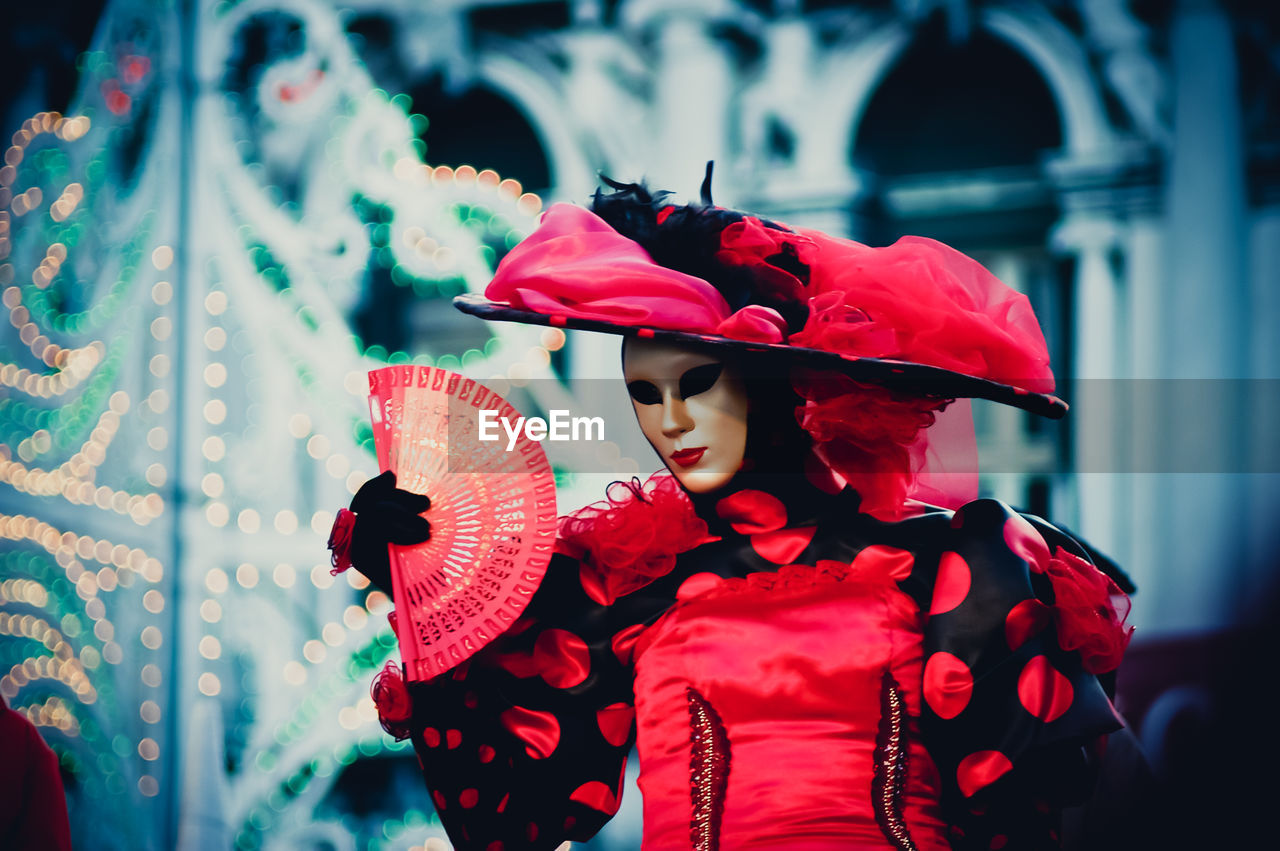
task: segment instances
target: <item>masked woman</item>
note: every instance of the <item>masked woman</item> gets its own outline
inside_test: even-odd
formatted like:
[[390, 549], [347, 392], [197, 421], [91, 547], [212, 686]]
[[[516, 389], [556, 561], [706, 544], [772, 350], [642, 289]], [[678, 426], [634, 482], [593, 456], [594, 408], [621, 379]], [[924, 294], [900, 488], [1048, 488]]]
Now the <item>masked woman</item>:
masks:
[[[459, 308], [486, 318], [624, 334], [623, 374], [642, 430], [669, 471], [640, 484], [614, 484], [605, 501], [562, 520], [556, 555], [522, 619], [467, 662], [429, 682], [404, 684], [392, 665], [374, 686], [384, 727], [413, 741], [438, 814], [459, 849], [551, 848], [593, 836], [618, 808], [626, 757], [637, 746], [647, 849], [1028, 849], [1057, 847], [1060, 808], [1089, 793], [1092, 759], [1102, 737], [1122, 726], [1098, 677], [1116, 668], [1128, 638], [1123, 595], [1066, 533], [993, 500], [976, 500], [972, 425], [960, 399], [978, 396], [1061, 417], [1043, 338], [1027, 301], [959, 251], [919, 237], [877, 249], [709, 205], [674, 206], [636, 185], [617, 185], [588, 210], [560, 204], [504, 259], [484, 298], [460, 299]], [[354, 565], [388, 588], [385, 545], [423, 537], [422, 498], [397, 490], [386, 473], [357, 494]]]

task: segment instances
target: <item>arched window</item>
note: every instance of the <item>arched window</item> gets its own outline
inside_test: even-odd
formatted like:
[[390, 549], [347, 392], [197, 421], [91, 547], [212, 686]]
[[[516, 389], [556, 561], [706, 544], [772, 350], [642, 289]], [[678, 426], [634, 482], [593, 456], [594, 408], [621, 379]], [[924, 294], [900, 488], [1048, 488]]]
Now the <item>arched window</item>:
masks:
[[924, 27], [884, 80], [867, 106], [852, 152], [856, 165], [886, 176], [1037, 165], [1045, 152], [1060, 148], [1062, 138], [1060, 123], [1050, 90], [1030, 62], [1005, 43], [985, 33], [976, 33], [965, 42], [954, 43], [940, 25]]
[[550, 165], [535, 130], [516, 106], [500, 94], [484, 86], [476, 86], [457, 93], [448, 90], [438, 75], [405, 89], [413, 101], [413, 110], [427, 116], [427, 125], [420, 135], [426, 145], [426, 162], [432, 165], [472, 165], [495, 170], [504, 177], [518, 179], [527, 191], [543, 192], [551, 186]]

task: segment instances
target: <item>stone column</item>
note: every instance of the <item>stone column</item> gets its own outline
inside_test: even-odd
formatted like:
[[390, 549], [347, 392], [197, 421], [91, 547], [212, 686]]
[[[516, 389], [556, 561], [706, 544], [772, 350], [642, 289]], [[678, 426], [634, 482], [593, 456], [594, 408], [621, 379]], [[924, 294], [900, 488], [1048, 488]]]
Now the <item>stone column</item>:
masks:
[[1050, 236], [1054, 249], [1075, 256], [1073, 376], [1075, 380], [1071, 388], [1072, 441], [1079, 500], [1079, 530], [1094, 545], [1112, 554], [1123, 550], [1128, 527], [1120, 494], [1126, 413], [1118, 379], [1125, 374], [1123, 299], [1111, 257], [1121, 233], [1113, 219], [1103, 211], [1071, 212]]
[[1149, 612], [1154, 615], [1154, 609], [1147, 606], [1148, 592], [1164, 582], [1161, 572], [1161, 557], [1153, 540], [1159, 537], [1163, 522], [1159, 502], [1162, 477], [1149, 472], [1159, 467], [1150, 431], [1157, 414], [1152, 408], [1157, 404], [1160, 372], [1161, 306], [1165, 281], [1163, 228], [1152, 198], [1144, 198], [1130, 210], [1124, 234], [1125, 276], [1128, 289], [1127, 336], [1129, 374], [1126, 380], [1131, 416], [1128, 425], [1129, 466], [1136, 472], [1125, 479], [1131, 532], [1125, 549], [1113, 554], [1139, 587], [1140, 593], [1136, 599], [1135, 621], [1145, 622]]
[[1237, 465], [1245, 443], [1246, 411], [1226, 380], [1243, 378], [1248, 347], [1247, 290], [1244, 268], [1245, 187], [1241, 117], [1233, 36], [1227, 14], [1212, 0], [1183, 0], [1174, 16], [1169, 40], [1174, 76], [1174, 127], [1167, 190], [1166, 276], [1162, 302], [1161, 375], [1176, 379], [1203, 379], [1193, 388], [1182, 382], [1165, 395], [1160, 459], [1174, 472], [1163, 477], [1161, 524], [1152, 543], [1160, 553], [1160, 582], [1152, 589], [1159, 628], [1179, 631], [1218, 628], [1232, 623], [1248, 587], [1244, 574], [1244, 522], [1247, 492], [1243, 477], [1226, 472]]
[[[994, 452], [1003, 452], [998, 458], [994, 472], [987, 472], [984, 477], [989, 484], [994, 497], [1014, 506], [1027, 508], [1027, 484], [1030, 477], [1020, 463], [1019, 450], [1025, 452], [1027, 439], [1024, 433], [1026, 416], [1023, 411], [1009, 406], [993, 404], [985, 406], [986, 432], [985, 441]], [[1021, 256], [1005, 253], [992, 258], [988, 268], [1002, 283], [1023, 294], [1027, 294], [1026, 263]]]
[[1273, 616], [1277, 604], [1275, 584], [1276, 551], [1280, 544], [1280, 530], [1276, 529], [1275, 518], [1280, 515], [1280, 443], [1276, 438], [1280, 423], [1280, 341], [1274, 326], [1280, 314], [1280, 199], [1274, 197], [1255, 215], [1251, 229], [1251, 269], [1252, 347], [1250, 358], [1251, 391], [1249, 395], [1250, 455], [1246, 465], [1249, 470], [1248, 525], [1249, 535], [1246, 562], [1249, 572], [1244, 584], [1250, 587], [1270, 590], [1272, 596], [1262, 603], [1272, 610], [1263, 614]]

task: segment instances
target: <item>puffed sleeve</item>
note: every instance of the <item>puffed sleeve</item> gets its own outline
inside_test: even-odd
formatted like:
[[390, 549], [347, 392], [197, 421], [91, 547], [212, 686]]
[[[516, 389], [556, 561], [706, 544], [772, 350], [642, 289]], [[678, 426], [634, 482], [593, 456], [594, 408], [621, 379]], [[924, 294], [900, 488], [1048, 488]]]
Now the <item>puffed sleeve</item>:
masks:
[[677, 555], [712, 539], [673, 477], [663, 476], [611, 486], [604, 500], [561, 519], [555, 554], [525, 613], [512, 627], [460, 666], [428, 682], [404, 684], [395, 665], [375, 682], [374, 695], [383, 726], [397, 737], [412, 739], [432, 800], [457, 849], [555, 849], [565, 840], [586, 841], [619, 809], [626, 758], [635, 739], [632, 651], [642, 631], [675, 601], [670, 587], [654, 581], [673, 571]]
[[1128, 602], [1112, 582], [1091, 565], [1076, 542], [1046, 523], [1022, 516], [997, 500], [979, 500], [963, 507], [952, 517], [952, 530], [938, 560], [925, 629], [922, 735], [943, 779], [943, 804], [955, 848], [1057, 848], [1057, 816], [1061, 806], [1086, 798], [1093, 783], [1091, 751], [1103, 736], [1124, 726], [1096, 676], [1117, 667], [1129, 635], [1123, 624]]
[[620, 635], [628, 635], [626, 606], [607, 607], [587, 598], [579, 577], [579, 563], [558, 553], [524, 615], [510, 630], [463, 665], [431, 681], [408, 685], [413, 714], [402, 724], [388, 727], [412, 739], [433, 803], [456, 849], [554, 849], [566, 840], [583, 841], [593, 836], [618, 809], [625, 760], [634, 740], [634, 704], [630, 674], [614, 649]]

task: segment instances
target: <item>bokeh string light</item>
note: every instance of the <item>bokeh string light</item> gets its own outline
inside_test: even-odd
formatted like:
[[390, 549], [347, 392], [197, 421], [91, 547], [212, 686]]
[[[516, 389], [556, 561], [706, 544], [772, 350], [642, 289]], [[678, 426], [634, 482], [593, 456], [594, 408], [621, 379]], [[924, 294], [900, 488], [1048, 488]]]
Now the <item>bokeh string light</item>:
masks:
[[[0, 323], [0, 535], [10, 547], [0, 597], [0, 686], [42, 727], [82, 791], [81, 808], [139, 847], [158, 847], [146, 829], [149, 798], [171, 806], [176, 791], [168, 773], [188, 709], [206, 701], [224, 726], [220, 760], [198, 767], [231, 788], [226, 818], [241, 849], [281, 840], [304, 790], [309, 801], [357, 760], [405, 752], [378, 727], [367, 680], [395, 652], [387, 597], [354, 572], [336, 579], [322, 558], [333, 513], [375, 470], [365, 403], [367, 370], [390, 363], [436, 364], [509, 386], [555, 375], [551, 357], [566, 341], [557, 329], [495, 328], [474, 345], [420, 352], [411, 340], [396, 350], [357, 335], [352, 320], [361, 288], [375, 271], [413, 300], [446, 306], [450, 296], [483, 288], [501, 256], [534, 228], [543, 200], [492, 169], [427, 162], [419, 137], [424, 122], [406, 96], [380, 92], [353, 54], [336, 12], [312, 3], [255, 2], [203, 6], [197, 13], [210, 67], [231, 64], [242, 29], [263, 9], [297, 18], [303, 38], [299, 55], [265, 58], [248, 90], [202, 89], [200, 160], [191, 162], [177, 146], [178, 72], [163, 44], [178, 31], [167, 5], [142, 34], [127, 19], [107, 17], [97, 46], [77, 62], [85, 81], [73, 115], [41, 112], [18, 128], [0, 166], [0, 301], [9, 317]], [[369, 837], [379, 848], [424, 841], [419, 829], [439, 830], [429, 811], [415, 811]], [[310, 142], [289, 148], [303, 167], [291, 189], [262, 151], [285, 138], [279, 128]], [[537, 405], [564, 408], [563, 385], [554, 381], [528, 384]], [[175, 230], [181, 203], [195, 211], [194, 231]], [[250, 102], [271, 120], [260, 124], [243, 110]], [[179, 579], [192, 592], [181, 605], [172, 588]], [[193, 176], [184, 190], [175, 166]]]
[[[99, 118], [90, 104], [81, 115], [36, 114], [14, 134], [0, 173], [0, 298], [9, 322], [0, 323], [0, 484], [4, 501], [0, 529], [6, 551], [0, 601], [0, 691], [43, 731], [58, 755], [73, 801], [94, 810], [98, 830], [110, 835], [141, 837], [142, 809], [123, 802], [158, 796], [166, 747], [154, 724], [167, 697], [159, 690], [169, 663], [162, 650], [169, 625], [164, 565], [150, 553], [159, 539], [141, 530], [165, 514], [166, 499], [158, 489], [168, 480], [165, 463], [134, 467], [139, 435], [148, 416], [167, 407], [169, 390], [154, 385], [141, 392], [130, 378], [137, 347], [134, 319], [148, 312], [139, 301], [156, 270], [144, 263], [143, 247], [155, 245], [156, 210], [147, 208], [120, 220], [103, 209], [122, 195], [118, 186], [102, 192], [110, 176], [104, 151], [128, 121]], [[162, 296], [150, 308], [162, 313]]]

